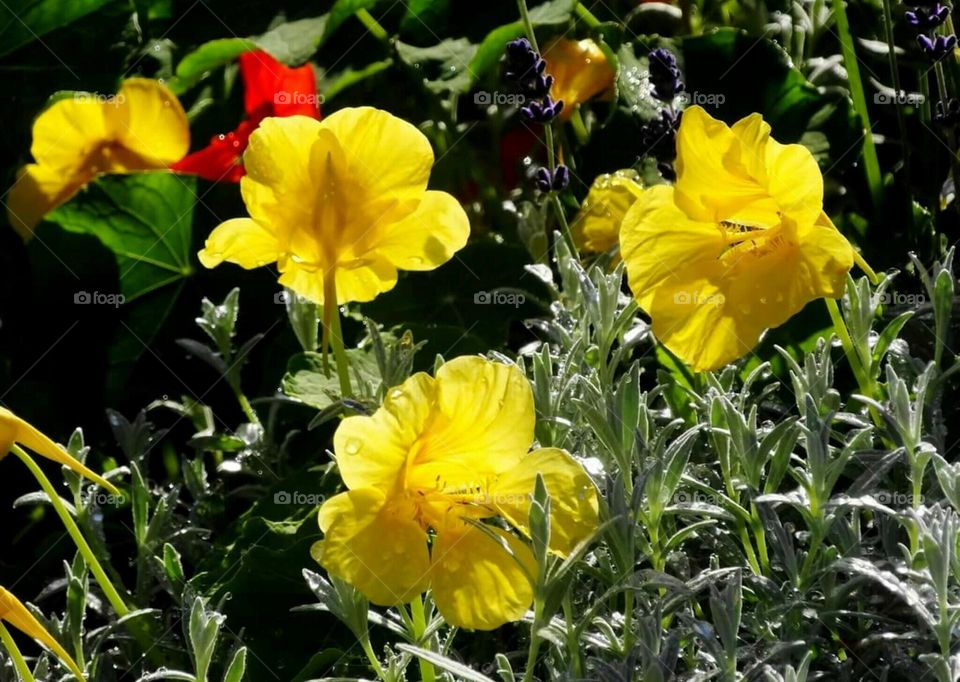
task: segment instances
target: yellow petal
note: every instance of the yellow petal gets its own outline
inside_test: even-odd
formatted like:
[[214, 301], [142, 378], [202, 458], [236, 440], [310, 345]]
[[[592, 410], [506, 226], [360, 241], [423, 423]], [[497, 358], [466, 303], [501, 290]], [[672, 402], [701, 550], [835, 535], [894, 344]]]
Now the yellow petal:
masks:
[[153, 79], [133, 78], [124, 81], [115, 100], [103, 104], [108, 129], [116, 142], [139, 157], [139, 166], [122, 170], [142, 170], [150, 168], [162, 168], [178, 161], [187, 154], [190, 144], [189, 124], [182, 106], [176, 96], [163, 84]]
[[[739, 138], [726, 124], [711, 117], [699, 105], [684, 109], [677, 137], [677, 159], [676, 204], [692, 219], [707, 222], [736, 219], [749, 223], [765, 224], [776, 221], [779, 209], [762, 184], [752, 173], [762, 166], [763, 150], [744, 146]], [[753, 134], [752, 144], [763, 144], [763, 134]], [[762, 129], [754, 127], [754, 133], [761, 133]]]
[[56, 102], [38, 116], [33, 125], [31, 153], [38, 163], [69, 175], [84, 165], [88, 159], [109, 137], [107, 125], [105, 120], [103, 104], [92, 97], [78, 96]]
[[[364, 302], [372, 300], [378, 295], [393, 288], [397, 281], [397, 270], [390, 262], [376, 254], [372, 254], [369, 259], [354, 261], [347, 267], [338, 267], [335, 272], [337, 303]], [[285, 260], [281, 268], [279, 283], [311, 301], [321, 305], [325, 303], [323, 269], [312, 265], [301, 264], [292, 260]]]
[[383, 218], [383, 211], [394, 211], [402, 205], [405, 216], [416, 206], [425, 191], [434, 159], [433, 151], [426, 137], [413, 125], [384, 111], [369, 107], [341, 109], [320, 122], [321, 127], [331, 131], [343, 147], [346, 162], [345, 175], [351, 179], [349, 185], [338, 189], [344, 193], [342, 199], [362, 213], [369, 226], [380, 219], [386, 225], [396, 217]]
[[389, 490], [396, 484], [398, 476], [404, 472], [411, 449], [421, 434], [435, 404], [435, 379], [424, 373], [416, 373], [398, 387], [389, 390], [382, 406], [372, 416], [350, 416], [341, 422], [334, 436], [334, 447], [341, 476], [347, 488], [375, 487]]
[[490, 495], [498, 511], [515, 527], [529, 535], [528, 519], [537, 476], [541, 475], [550, 497], [551, 515], [551, 528], [550, 549], [564, 556], [570, 553], [578, 544], [592, 535], [599, 524], [599, 507], [596, 487], [590, 477], [580, 464], [566, 451], [555, 448], [542, 448], [529, 453], [517, 466], [501, 475], [491, 488]]
[[692, 220], [678, 208], [675, 202], [675, 189], [665, 185], [657, 185], [644, 191], [627, 213], [622, 223], [620, 238], [622, 256], [627, 268], [629, 286], [640, 305], [649, 313], [652, 302], [659, 287], [668, 285], [677, 281], [689, 279], [689, 275], [682, 275], [682, 271], [714, 268], [725, 246], [722, 233], [716, 225]]
[[469, 220], [459, 202], [448, 193], [436, 191], [427, 191], [417, 209], [404, 219], [378, 230], [378, 239], [374, 248], [398, 268], [406, 270], [432, 270], [451, 259], [454, 253], [465, 246], [470, 234]]
[[47, 166], [36, 164], [30, 164], [20, 169], [16, 182], [10, 190], [6, 200], [7, 216], [11, 224], [25, 240], [31, 237], [34, 229], [47, 213], [68, 200], [85, 184], [93, 178], [93, 174], [85, 174], [81, 171], [70, 173]]
[[626, 213], [643, 191], [639, 176], [636, 171], [630, 169], [598, 176], [594, 181], [574, 221], [572, 228], [575, 241], [581, 250], [596, 253], [605, 253], [618, 245], [620, 227]]
[[615, 75], [602, 49], [591, 39], [577, 41], [561, 38], [550, 43], [542, 54], [547, 63], [547, 72], [555, 78], [550, 95], [556, 100], [563, 100], [564, 104], [561, 116], [565, 121], [569, 117], [576, 106], [612, 88], [614, 83]]
[[84, 682], [85, 678], [82, 671], [74, 660], [52, 635], [47, 631], [19, 599], [0, 585], [0, 618], [49, 649], [67, 666], [80, 682]]
[[317, 191], [311, 172], [310, 161], [314, 143], [318, 141], [320, 133], [320, 122], [304, 115], [279, 118], [265, 118], [251, 136], [243, 158], [246, 175], [241, 181], [241, 190], [245, 205], [252, 218], [263, 225], [272, 227], [279, 236], [281, 226], [289, 232], [296, 226], [308, 231], [313, 225], [313, 212]]
[[246, 269], [256, 268], [276, 261], [279, 256], [277, 239], [269, 230], [252, 219], [239, 218], [223, 222], [212, 231], [205, 243], [204, 249], [198, 253], [199, 260], [206, 268], [212, 268], [225, 261], [237, 264]]
[[74, 458], [65, 450], [30, 424], [5, 408], [0, 407], [0, 452], [6, 455], [14, 443], [25, 446], [37, 454], [65, 466], [73, 471], [117, 495], [121, 493], [115, 486]]
[[517, 366], [488, 361], [480, 357], [458, 357], [444, 364], [436, 373], [436, 392], [437, 410], [421, 438], [408, 475], [408, 484], [414, 488], [433, 489], [440, 481], [441, 487], [454, 488], [464, 485], [483, 485], [498, 474], [515, 466], [529, 450], [534, 440], [535, 411], [532, 390], [526, 378]]
[[430, 564], [427, 533], [414, 521], [411, 508], [388, 501], [383, 492], [372, 488], [362, 488], [337, 495], [326, 502], [319, 511], [319, 523], [325, 535], [320, 552], [319, 562], [328, 572], [352, 584], [372, 602], [384, 606], [406, 603], [426, 590], [429, 584]]
[[453, 626], [477, 630], [492, 630], [506, 623], [521, 620], [533, 601], [532, 576], [536, 575], [536, 562], [529, 547], [515, 536], [496, 527], [488, 526], [483, 530], [457, 520], [438, 532], [432, 550], [431, 581], [434, 601], [446, 621]]

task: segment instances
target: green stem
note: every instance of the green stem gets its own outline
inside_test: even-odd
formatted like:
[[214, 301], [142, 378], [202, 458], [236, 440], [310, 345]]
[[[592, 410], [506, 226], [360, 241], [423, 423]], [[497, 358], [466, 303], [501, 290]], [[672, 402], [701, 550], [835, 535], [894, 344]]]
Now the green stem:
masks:
[[239, 387], [234, 389], [235, 394], [240, 406], [250, 423], [260, 425], [261, 423], [257, 414], [250, 403], [248, 399]]
[[[426, 642], [422, 641], [426, 631], [427, 626], [422, 596], [421, 595], [413, 599], [410, 604], [414, 629], [413, 633], [418, 645], [426, 648]], [[422, 682], [435, 682], [436, 678], [436, 672], [432, 663], [422, 658], [418, 658]]]
[[836, 21], [845, 68], [847, 70], [851, 96], [860, 119], [864, 131], [863, 156], [866, 177], [875, 212], [881, 208], [883, 194], [882, 177], [877, 154], [873, 139], [872, 127], [862, 80], [854, 46], [854, 39], [851, 32], [843, 0], [833, 0], [834, 17]]
[[389, 34], [375, 18], [365, 9], [361, 9], [354, 13], [358, 20], [363, 24], [365, 28], [379, 40], [385, 42], [389, 40]]
[[563, 600], [562, 606], [566, 623], [567, 644], [572, 661], [574, 677], [579, 679], [583, 677], [583, 662], [578, 640], [578, 630], [573, 619], [575, 619], [572, 602], [569, 589], [568, 589]]
[[873, 397], [872, 383], [868, 379], [859, 354], [850, 335], [835, 299], [825, 298], [826, 305], [835, 330], [839, 337], [846, 356], [854, 374], [861, 391], [869, 397]]
[[523, 682], [532, 682], [541, 643], [538, 633], [540, 625], [539, 623], [541, 607], [538, 603], [535, 608], [535, 616], [533, 624], [531, 625], [530, 640], [524, 675]]
[[0, 622], [0, 639], [13, 662], [15, 668], [22, 682], [36, 682], [24, 658], [11, 634], [4, 625]]
[[339, 308], [337, 304], [336, 285], [332, 276], [327, 276], [325, 280], [324, 304], [327, 308], [324, 312], [324, 322], [331, 347], [332, 347], [336, 363], [342, 397], [347, 398], [352, 397], [353, 393], [350, 378], [350, 368], [343, 341]]
[[122, 618], [130, 614], [130, 609], [115, 587], [92, 550], [52, 484], [42, 470], [24, 450], [14, 444], [10, 449], [30, 470], [49, 498], [53, 507], [90, 569], [118, 617]]
[[578, 143], [581, 145], [585, 145], [589, 140], [589, 135], [579, 107], [577, 107], [572, 110], [569, 121], [573, 130]]
[[912, 149], [908, 142], [906, 126], [903, 113], [903, 109], [899, 99], [903, 91], [899, 74], [896, 53], [896, 46], [894, 40], [894, 29], [891, 5], [891, 0], [883, 0], [885, 38], [888, 46], [888, 61], [894, 86], [898, 100], [895, 104], [897, 121], [901, 139], [901, 147], [904, 158], [904, 169], [908, 187], [910, 187], [910, 157]]
[[580, 2], [578, 2], [575, 7], [575, 12], [579, 18], [583, 20], [589, 28], [598, 28], [601, 24], [600, 20], [587, 8]]
[[366, 636], [360, 639], [360, 643], [362, 648], [378, 678], [379, 679], [384, 679], [384, 672], [382, 667], [374, 652], [368, 636]]

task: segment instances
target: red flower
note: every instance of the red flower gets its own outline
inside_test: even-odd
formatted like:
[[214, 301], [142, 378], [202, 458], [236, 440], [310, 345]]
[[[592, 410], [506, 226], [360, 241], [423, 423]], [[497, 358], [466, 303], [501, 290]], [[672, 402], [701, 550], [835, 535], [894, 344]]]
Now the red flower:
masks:
[[187, 156], [172, 166], [172, 170], [196, 175], [212, 181], [238, 182], [245, 173], [241, 160], [251, 134], [264, 118], [302, 115], [320, 119], [320, 109], [314, 72], [309, 64], [295, 68], [287, 67], [262, 50], [243, 53], [239, 59], [240, 72], [244, 87], [244, 103], [246, 118], [231, 132], [214, 136], [207, 147]]

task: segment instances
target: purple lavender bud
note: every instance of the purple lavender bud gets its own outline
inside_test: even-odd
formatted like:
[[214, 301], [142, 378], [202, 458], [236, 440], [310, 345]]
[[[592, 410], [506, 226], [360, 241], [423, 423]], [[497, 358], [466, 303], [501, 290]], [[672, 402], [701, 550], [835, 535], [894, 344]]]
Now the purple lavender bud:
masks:
[[685, 89], [682, 81], [679, 67], [675, 56], [669, 51], [663, 48], [658, 48], [651, 51], [648, 56], [649, 64], [649, 77], [653, 87], [653, 96], [662, 101], [669, 102], [679, 93]]
[[541, 123], [547, 123], [553, 120], [563, 110], [563, 102], [553, 100], [547, 95], [542, 102], [534, 100], [529, 102], [526, 106], [521, 108], [521, 112], [525, 118], [531, 121]]
[[535, 181], [538, 189], [543, 192], [550, 192], [553, 183], [549, 169], [545, 167], [540, 167], [536, 170]]
[[918, 7], [914, 10], [904, 12], [904, 16], [908, 24], [920, 30], [924, 31], [933, 29], [945, 22], [949, 15], [950, 11], [950, 6], [937, 3], [930, 8]]
[[553, 178], [552, 185], [552, 189], [555, 191], [560, 191], [564, 189], [569, 185], [570, 179], [570, 172], [568, 167], [562, 164], [561, 164], [556, 167]]
[[956, 46], [957, 40], [956, 35], [939, 35], [932, 37], [923, 34], [917, 35], [917, 42], [924, 54], [934, 61], [938, 61], [952, 52]]

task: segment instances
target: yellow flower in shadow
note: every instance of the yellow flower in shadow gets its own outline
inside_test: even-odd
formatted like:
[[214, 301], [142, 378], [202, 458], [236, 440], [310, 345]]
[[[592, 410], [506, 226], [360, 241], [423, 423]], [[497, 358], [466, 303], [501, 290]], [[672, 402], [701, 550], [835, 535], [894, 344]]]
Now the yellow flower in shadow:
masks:
[[592, 98], [612, 90], [616, 74], [601, 49], [591, 38], [577, 41], [559, 37], [548, 45], [542, 55], [547, 63], [546, 72], [555, 78], [550, 93], [553, 100], [561, 100], [565, 103], [560, 116], [561, 120], [568, 120], [576, 107]]
[[383, 405], [373, 416], [350, 416], [340, 424], [334, 439], [337, 464], [348, 491], [329, 499], [320, 510], [319, 521], [325, 537], [314, 555], [329, 573], [350, 582], [377, 605], [395, 605], [409, 602], [430, 587], [438, 609], [450, 625], [486, 630], [520, 619], [531, 605], [536, 562], [528, 543], [492, 521], [499, 518], [525, 535], [537, 474], [542, 476], [551, 499], [551, 550], [563, 556], [592, 535], [598, 524], [598, 497], [589, 475], [571, 455], [555, 447], [530, 451], [534, 438], [535, 412], [531, 387], [518, 367], [464, 356], [443, 364], [434, 378], [420, 372], [390, 391]]
[[151, 79], [134, 78], [124, 81], [117, 95], [107, 96], [78, 93], [72, 97], [56, 101], [34, 121], [31, 153], [35, 161], [20, 170], [7, 200], [7, 215], [12, 226], [27, 240], [35, 227], [49, 211], [70, 199], [76, 192], [100, 174], [162, 169], [181, 159], [188, 152], [190, 137], [186, 115], [175, 95], [159, 82]]
[[319, 304], [327, 298], [336, 302], [369, 301], [396, 285], [398, 270], [432, 270], [450, 259], [466, 242], [470, 232], [468, 218], [459, 203], [446, 192], [426, 190], [434, 158], [429, 141], [416, 127], [384, 111], [366, 107], [342, 109], [321, 121], [301, 116], [265, 119], [251, 137], [244, 159], [247, 174], [241, 181], [241, 193], [251, 217], [229, 220], [214, 228], [198, 258], [208, 269], [227, 261], [248, 269], [277, 263], [280, 284]]
[[9, 624], [30, 637], [53, 652], [70, 670], [81, 682], [85, 681], [83, 673], [75, 661], [59, 643], [40, 623], [19, 599], [0, 585], [0, 620]]
[[112, 484], [101, 476], [95, 473], [30, 424], [6, 408], [0, 407], [0, 460], [9, 454], [11, 447], [15, 444], [23, 446], [43, 457], [58, 463], [108, 490], [115, 495], [120, 495], [120, 491]]
[[823, 177], [811, 153], [800, 144], [783, 145], [770, 138], [770, 126], [754, 113], [730, 127], [710, 117], [701, 107], [685, 109], [677, 138], [677, 180], [675, 186], [659, 185], [646, 189], [624, 218], [620, 236], [621, 252], [627, 268], [629, 285], [640, 306], [651, 316], [655, 336], [680, 358], [700, 371], [719, 368], [751, 351], [766, 329], [779, 326], [816, 298], [840, 298], [854, 260], [854, 251], [823, 211]]
[[[643, 187], [638, 173], [630, 168], [610, 174], [599, 175], [593, 182], [583, 203], [571, 226], [575, 243], [581, 252], [596, 253], [605, 253], [618, 246], [620, 226], [626, 213], [643, 191]], [[614, 261], [619, 262], [619, 255]]]

